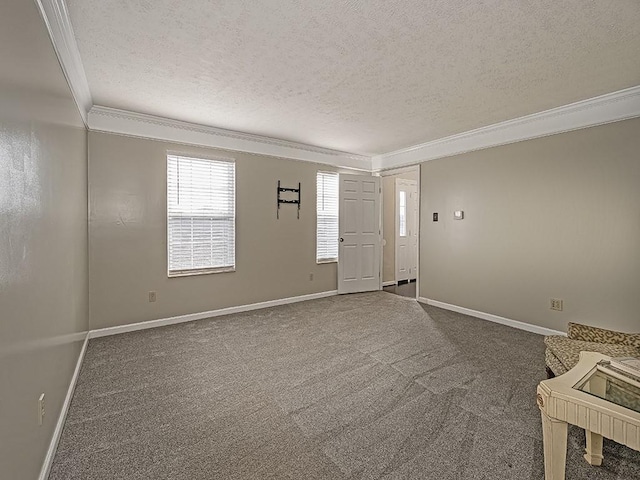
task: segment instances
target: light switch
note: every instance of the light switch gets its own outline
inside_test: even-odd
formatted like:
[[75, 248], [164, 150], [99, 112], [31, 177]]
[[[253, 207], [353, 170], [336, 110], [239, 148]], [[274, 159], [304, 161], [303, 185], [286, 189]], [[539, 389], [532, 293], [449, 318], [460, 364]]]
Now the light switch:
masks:
[[457, 220], [462, 220], [464, 217], [464, 212], [460, 210], [461, 211], [454, 211], [454, 219]]

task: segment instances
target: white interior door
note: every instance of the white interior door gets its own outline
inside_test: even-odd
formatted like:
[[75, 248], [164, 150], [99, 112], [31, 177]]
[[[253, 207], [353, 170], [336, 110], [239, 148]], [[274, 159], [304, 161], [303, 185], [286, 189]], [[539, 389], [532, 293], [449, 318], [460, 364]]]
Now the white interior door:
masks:
[[417, 276], [418, 262], [418, 233], [419, 229], [418, 200], [418, 191], [417, 182], [413, 181], [411, 187], [409, 194], [408, 209], [407, 215], [409, 226], [409, 251], [410, 255], [409, 270], [409, 280], [416, 280]]
[[417, 182], [413, 180], [403, 179], [396, 179], [395, 206], [395, 221], [396, 225], [395, 240], [395, 271], [396, 282], [416, 279], [417, 273], [417, 247], [418, 233], [417, 204], [418, 206]]
[[380, 259], [381, 255], [380, 214], [380, 178], [371, 176], [345, 175], [339, 174], [339, 230], [338, 293], [351, 293], [377, 290], [381, 289]]

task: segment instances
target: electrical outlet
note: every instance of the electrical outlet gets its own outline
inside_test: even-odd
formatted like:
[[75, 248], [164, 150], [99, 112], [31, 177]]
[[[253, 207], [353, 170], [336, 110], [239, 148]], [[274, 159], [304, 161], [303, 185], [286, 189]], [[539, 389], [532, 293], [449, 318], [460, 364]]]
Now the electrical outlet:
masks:
[[309, 280], [312, 281], [314, 280], [314, 275], [315, 274], [311, 273], [309, 275]]
[[563, 309], [563, 301], [564, 300], [560, 299], [551, 298], [550, 301], [550, 309], [558, 311], [562, 311]]
[[149, 291], [149, 302], [156, 302], [156, 292], [154, 291]]
[[43, 393], [39, 396], [38, 401], [38, 424], [40, 427], [43, 423], [43, 418], [45, 415], [45, 394]]

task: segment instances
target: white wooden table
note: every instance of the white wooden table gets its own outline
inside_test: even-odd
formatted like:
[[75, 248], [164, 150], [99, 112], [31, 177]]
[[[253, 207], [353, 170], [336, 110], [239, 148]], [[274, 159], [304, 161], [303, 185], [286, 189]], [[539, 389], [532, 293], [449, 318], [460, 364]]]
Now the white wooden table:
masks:
[[[592, 465], [601, 465], [603, 459], [602, 452], [603, 436], [636, 450], [640, 450], [640, 414], [637, 410], [635, 387], [631, 384], [631, 402], [627, 397], [621, 401], [614, 398], [612, 402], [609, 393], [610, 374], [600, 369], [597, 364], [603, 360], [608, 361], [609, 357], [598, 353], [588, 352], [581, 352], [578, 364], [568, 372], [558, 377], [540, 382], [537, 391], [537, 402], [541, 412], [543, 432], [545, 472], [545, 480], [564, 480], [567, 448], [567, 428], [570, 423], [586, 430], [586, 448], [584, 458]], [[613, 375], [613, 382], [626, 378]]]

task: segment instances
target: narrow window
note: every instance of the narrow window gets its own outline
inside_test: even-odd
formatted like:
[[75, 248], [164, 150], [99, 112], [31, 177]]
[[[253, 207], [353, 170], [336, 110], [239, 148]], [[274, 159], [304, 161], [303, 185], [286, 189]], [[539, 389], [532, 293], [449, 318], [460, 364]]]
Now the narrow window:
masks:
[[316, 251], [316, 259], [318, 263], [333, 262], [338, 261], [338, 174], [327, 172], [317, 172], [317, 222]]
[[168, 276], [179, 276], [235, 270], [235, 165], [234, 161], [201, 159], [174, 155], [167, 155], [167, 210]]
[[399, 233], [400, 237], [407, 237], [406, 226], [406, 191], [400, 191], [399, 194]]

